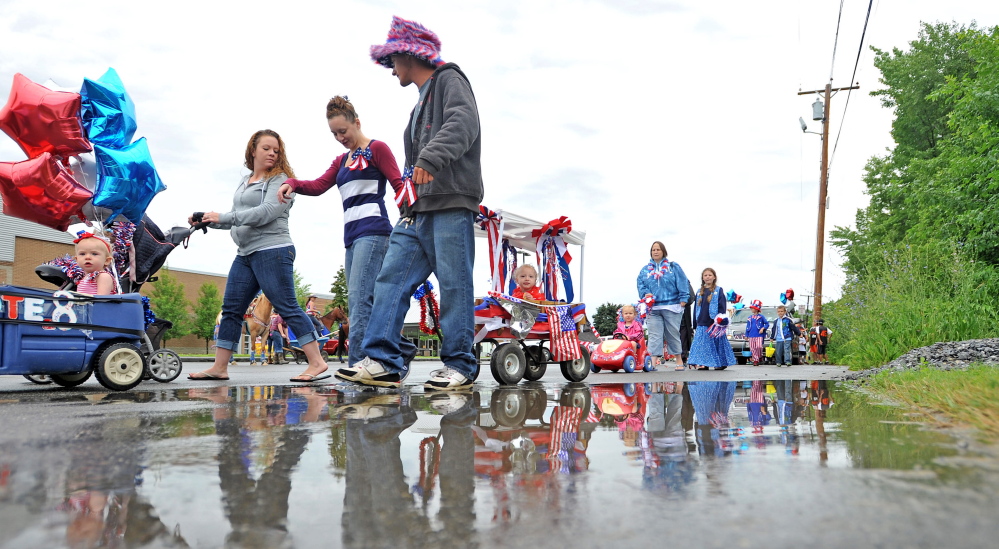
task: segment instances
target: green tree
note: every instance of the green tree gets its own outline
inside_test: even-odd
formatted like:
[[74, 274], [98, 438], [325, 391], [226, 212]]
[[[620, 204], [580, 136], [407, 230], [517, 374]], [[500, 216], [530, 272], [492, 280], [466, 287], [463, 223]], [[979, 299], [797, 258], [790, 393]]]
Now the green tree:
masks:
[[601, 336], [612, 335], [617, 326], [617, 314], [622, 305], [608, 302], [603, 304], [598, 307], [596, 312], [593, 317], [593, 325]]
[[897, 145], [883, 156], [872, 157], [867, 164], [864, 177], [870, 202], [867, 208], [858, 211], [854, 228], [837, 227], [831, 232], [832, 241], [846, 256], [845, 268], [849, 274], [863, 276], [867, 265], [877, 261], [887, 248], [906, 241], [943, 240], [956, 241], [981, 228], [962, 226], [962, 219], [974, 224], [980, 220], [959, 217], [969, 211], [967, 199], [973, 199], [959, 182], [968, 167], [967, 144], [952, 115], [982, 75], [995, 72], [994, 61], [983, 55], [988, 48], [983, 42], [995, 43], [995, 30], [987, 34], [970, 25], [923, 23], [916, 40], [910, 42], [908, 51], [894, 49], [890, 52], [875, 48], [875, 66], [881, 71], [883, 88], [871, 93], [887, 108], [894, 109], [895, 117], [891, 133]]
[[341, 265], [336, 274], [336, 276], [330, 288], [330, 292], [333, 296], [332, 302], [328, 304], [325, 312], [329, 312], [332, 308], [337, 307], [341, 308], [344, 312], [349, 314], [348, 305], [348, 293], [345, 269]]
[[171, 275], [168, 268], [163, 268], [158, 275], [158, 280], [151, 283], [153, 288], [149, 295], [151, 308], [158, 318], [170, 321], [174, 325], [170, 329], [164, 332], [163, 339], [164, 344], [168, 339], [181, 337], [191, 332], [192, 323], [190, 310], [190, 304], [184, 296], [184, 285]]
[[311, 294], [311, 284], [305, 284], [302, 277], [297, 270], [293, 270], [293, 278], [295, 290], [296, 300], [301, 308], [304, 310], [308, 298]]
[[205, 352], [209, 353], [209, 341], [213, 339], [216, 318], [222, 305], [222, 297], [219, 292], [217, 287], [213, 284], [205, 282], [199, 289], [198, 299], [195, 307], [193, 323], [193, 333], [199, 338], [205, 340]]

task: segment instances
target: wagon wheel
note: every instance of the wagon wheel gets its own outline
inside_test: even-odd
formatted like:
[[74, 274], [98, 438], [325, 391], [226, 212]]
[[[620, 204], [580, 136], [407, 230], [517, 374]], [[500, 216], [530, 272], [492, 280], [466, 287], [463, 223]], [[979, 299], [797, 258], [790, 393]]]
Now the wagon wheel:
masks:
[[568, 361], [561, 361], [560, 365], [563, 376], [569, 381], [578, 382], [583, 381], [589, 373], [592, 365], [589, 352], [584, 346], [580, 346], [580, 351], [581, 355], [579, 359]]
[[524, 375], [527, 363], [525, 354], [518, 344], [507, 343], [498, 346], [494, 351], [490, 360], [490, 366], [493, 376], [500, 384], [507, 385], [514, 385], [520, 382]]
[[591, 406], [591, 394], [590, 389], [587, 385], [579, 383], [569, 383], [564, 387], [560, 397], [559, 402], [561, 406], [569, 406], [579, 408], [583, 411], [585, 420], [585, 414], [589, 413]]
[[85, 382], [92, 374], [92, 369], [87, 369], [86, 371], [78, 374], [54, 374], [50, 376], [54, 383], [63, 387], [75, 387]]
[[327, 351], [323, 350], [321, 350], [321, 357], [324, 362], [329, 362], [329, 355]]
[[527, 363], [524, 373], [524, 379], [530, 381], [535, 381], [539, 380], [545, 375], [546, 371], [549, 353], [540, 345], [528, 347], [526, 355]]
[[172, 381], [178, 377], [182, 370], [182, 361], [179, 355], [173, 351], [168, 349], [159, 349], [148, 356], [148, 368], [149, 376], [154, 380], [158, 382], [165, 383]]
[[105, 349], [100, 355], [94, 368], [99, 383], [109, 389], [119, 391], [131, 389], [141, 382], [146, 369], [146, 361], [142, 354], [135, 346], [128, 343], [116, 343]]
[[496, 423], [501, 426], [511, 428], [521, 427], [523, 424], [527, 415], [528, 408], [524, 392], [518, 388], [510, 387], [502, 387], [497, 389], [492, 393], [490, 405], [490, 410], [493, 418]]

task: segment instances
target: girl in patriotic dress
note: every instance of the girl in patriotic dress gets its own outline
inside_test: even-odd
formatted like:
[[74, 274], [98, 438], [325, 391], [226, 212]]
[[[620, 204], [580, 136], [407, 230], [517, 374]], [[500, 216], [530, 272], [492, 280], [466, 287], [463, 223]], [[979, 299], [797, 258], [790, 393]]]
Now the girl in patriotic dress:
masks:
[[107, 239], [82, 230], [74, 241], [76, 253], [75, 258], [77, 264], [84, 273], [83, 277], [77, 284], [77, 292], [95, 295], [102, 295], [117, 294], [114, 278], [109, 269], [113, 260], [110, 243]]
[[363, 340], [374, 299], [374, 286], [384, 258], [392, 229], [384, 199], [387, 182], [394, 189], [400, 210], [411, 205], [416, 194], [408, 180], [404, 183], [395, 158], [387, 144], [366, 137], [361, 130], [361, 124], [354, 107], [345, 96], [336, 96], [328, 102], [326, 112], [327, 123], [336, 140], [348, 151], [336, 157], [328, 170], [316, 180], [288, 179], [280, 189], [279, 199], [290, 200], [293, 193], [317, 197], [335, 186], [339, 189], [344, 209], [344, 242], [346, 249], [345, 266], [348, 294], [349, 339], [348, 364], [352, 366], [363, 358], [360, 354]]
[[717, 283], [717, 274], [713, 268], [706, 268], [701, 272], [702, 283], [700, 289], [695, 293], [694, 322], [696, 329], [688, 362], [701, 370], [712, 368], [720, 370], [737, 363], [724, 327], [716, 326], [716, 318], [727, 312], [727, 301], [725, 292]]

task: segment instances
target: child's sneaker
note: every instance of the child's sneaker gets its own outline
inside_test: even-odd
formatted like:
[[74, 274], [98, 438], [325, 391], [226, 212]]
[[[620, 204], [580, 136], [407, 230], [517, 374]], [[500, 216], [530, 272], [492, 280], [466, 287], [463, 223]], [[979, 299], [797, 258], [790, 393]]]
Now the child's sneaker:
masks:
[[402, 381], [405, 377], [396, 372], [390, 372], [384, 368], [381, 364], [367, 357], [366, 357], [351, 367], [338, 369], [335, 375], [340, 379], [371, 386], [396, 388], [400, 387]]
[[433, 371], [430, 378], [424, 385], [425, 389], [434, 390], [458, 390], [467, 389], [472, 387], [473, 381], [460, 372], [449, 367], [444, 368]]

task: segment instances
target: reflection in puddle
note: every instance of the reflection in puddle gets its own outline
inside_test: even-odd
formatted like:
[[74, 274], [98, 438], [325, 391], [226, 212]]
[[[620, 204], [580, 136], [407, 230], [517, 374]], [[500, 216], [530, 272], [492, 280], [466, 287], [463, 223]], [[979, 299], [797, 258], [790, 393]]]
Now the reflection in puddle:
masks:
[[[822, 381], [753, 381], [553, 386], [533, 383], [454, 394], [375, 393], [341, 385], [309, 387], [267, 386], [133, 392], [110, 403], [96, 397], [57, 403], [83, 422], [44, 440], [0, 446], [0, 528], [4, 533], [2, 547], [175, 547], [446, 546], [503, 545], [493, 534], [514, 523], [520, 536], [542, 536], [551, 527], [595, 530], [585, 519], [603, 511], [609, 498], [634, 509], [653, 508], [664, 498], [705, 506], [792, 470], [801, 485], [826, 483], [820, 470], [874, 467], [932, 471], [934, 458], [954, 452], [941, 447], [947, 439], [909, 424], [893, 410], [868, 404], [861, 396]], [[610, 534], [587, 541], [597, 546], [616, 541]]]

